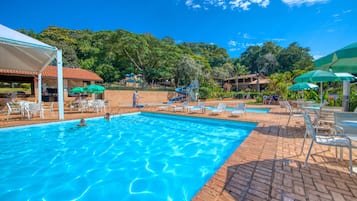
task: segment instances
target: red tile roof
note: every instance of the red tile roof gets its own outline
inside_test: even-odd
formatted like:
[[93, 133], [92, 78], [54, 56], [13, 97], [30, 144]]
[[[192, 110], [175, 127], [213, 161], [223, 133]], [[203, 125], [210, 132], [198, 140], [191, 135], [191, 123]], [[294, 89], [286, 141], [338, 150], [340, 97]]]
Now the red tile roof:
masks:
[[[63, 78], [66, 79], [74, 79], [88, 81], [103, 81], [103, 79], [99, 76], [93, 72], [85, 69], [77, 68], [63, 67]], [[36, 72], [31, 72], [18, 70], [0, 69], [0, 74], [4, 74], [22, 76], [35, 76], [39, 74]], [[57, 67], [53, 66], [48, 66], [42, 73], [42, 77], [45, 78], [56, 78], [57, 76]]]
[[7, 75], [15, 75], [19, 76], [28, 77], [36, 76], [38, 74], [37, 72], [23, 71], [16, 70], [10, 69], [0, 69], [0, 74]]
[[[63, 77], [66, 79], [77, 79], [91, 81], [103, 81], [103, 79], [99, 76], [93, 72], [85, 69], [78, 68], [74, 68], [64, 67], [63, 70]], [[49, 66], [42, 72], [42, 76], [45, 77], [49, 77], [56, 78], [57, 76], [57, 67], [53, 66]]]

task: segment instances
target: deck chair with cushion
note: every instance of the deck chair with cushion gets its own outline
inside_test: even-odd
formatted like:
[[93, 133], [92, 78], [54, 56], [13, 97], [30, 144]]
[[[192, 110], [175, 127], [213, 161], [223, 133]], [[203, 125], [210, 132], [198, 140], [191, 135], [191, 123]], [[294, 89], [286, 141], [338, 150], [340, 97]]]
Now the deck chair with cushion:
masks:
[[352, 177], [352, 145], [351, 141], [348, 137], [338, 134], [340, 133], [335, 133], [338, 135], [321, 135], [316, 133], [314, 128], [309, 114], [304, 113], [304, 118], [307, 129], [307, 131], [311, 138], [311, 141], [308, 152], [305, 159], [304, 166], [307, 167], [307, 162], [311, 153], [312, 148], [314, 143], [320, 144], [321, 145], [325, 145], [329, 146], [336, 147], [336, 159], [338, 154], [337, 152], [337, 148], [340, 147], [345, 147], [349, 149], [349, 164], [350, 174]]
[[231, 116], [237, 116], [245, 114], [246, 108], [245, 103], [238, 103], [236, 108], [231, 112]]
[[224, 112], [226, 107], [226, 103], [219, 103], [217, 107], [211, 111], [212, 116], [213, 115], [217, 115]]

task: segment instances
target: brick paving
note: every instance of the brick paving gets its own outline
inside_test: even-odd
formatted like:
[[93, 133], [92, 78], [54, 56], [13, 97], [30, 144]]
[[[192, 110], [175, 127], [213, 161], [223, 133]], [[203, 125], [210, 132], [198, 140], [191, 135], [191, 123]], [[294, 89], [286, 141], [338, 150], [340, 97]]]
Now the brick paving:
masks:
[[[357, 175], [349, 176], [347, 150], [344, 150], [344, 157], [342, 161], [335, 159], [335, 149], [315, 144], [308, 162], [308, 167], [303, 167], [303, 162], [305, 158], [310, 140], [308, 139], [301, 154], [303, 137], [305, 130], [302, 118], [293, 118], [287, 127], [288, 113], [277, 106], [273, 105], [256, 106], [248, 105], [248, 107], [269, 107], [273, 109], [267, 114], [248, 113], [240, 117], [230, 117], [227, 113], [216, 116], [210, 116], [208, 111], [204, 114], [193, 114], [197, 116], [244, 121], [251, 121], [259, 123], [247, 139], [236, 150], [196, 195], [192, 200], [197, 201], [203, 201], [220, 200], [224, 201], [243, 200], [257, 201], [262, 200], [337, 200], [357, 200]], [[0, 115], [1, 122], [0, 127], [4, 127], [45, 122], [56, 121], [57, 114], [45, 114], [46, 120], [35, 119], [25, 120], [15, 116], [12, 120], [6, 121], [5, 113]], [[87, 118], [105, 114], [101, 113], [82, 113], [66, 111], [65, 118], [70, 119]], [[109, 111], [113, 114], [140, 111], [156, 111], [156, 107], [145, 107], [141, 109], [129, 108], [113, 108]], [[354, 151], [353, 160], [356, 165], [357, 152]], [[189, 115], [178, 111], [176, 114]], [[215, 105], [216, 101], [209, 104]], [[227, 103], [233, 105], [233, 101]]]

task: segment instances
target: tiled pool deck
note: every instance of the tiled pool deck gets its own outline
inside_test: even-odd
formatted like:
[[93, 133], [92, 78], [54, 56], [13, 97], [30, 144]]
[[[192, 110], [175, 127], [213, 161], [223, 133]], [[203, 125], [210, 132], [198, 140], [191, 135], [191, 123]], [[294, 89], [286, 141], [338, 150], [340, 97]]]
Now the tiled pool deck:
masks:
[[[285, 110], [281, 110], [279, 106], [269, 105], [272, 109], [268, 114], [248, 113], [241, 117], [230, 117], [228, 113], [215, 116], [210, 116], [208, 111], [204, 114], [194, 114], [197, 116], [201, 116], [234, 120], [259, 122], [258, 126], [208, 182], [194, 198], [195, 201], [227, 200], [304, 200], [357, 200], [357, 173], [350, 177], [348, 167], [347, 150], [345, 150], [343, 162], [335, 160], [335, 151], [333, 147], [329, 150], [327, 146], [314, 145], [308, 168], [303, 167], [303, 162], [307, 151], [310, 140], [306, 142], [304, 151], [300, 154], [304, 131], [303, 118], [293, 118], [287, 127], [288, 114]], [[40, 120], [36, 118], [29, 120], [23, 120], [15, 116], [14, 120], [6, 121], [6, 115], [1, 113], [0, 120], [1, 120], [0, 127], [5, 127], [17, 125], [23, 125], [51, 121], [55, 121], [57, 117], [56, 113], [52, 114], [45, 114], [46, 120]], [[70, 119], [87, 118], [97, 116], [103, 116], [103, 113], [78, 113], [66, 111], [65, 118]], [[125, 108], [112, 108], [110, 113], [124, 113], [136, 111], [156, 111], [156, 107], [145, 107], [141, 109]], [[357, 150], [354, 150], [353, 160], [356, 165], [357, 154]], [[188, 115], [186, 113], [178, 112], [176, 114]], [[250, 107], [266, 107], [267, 105], [261, 106], [249, 106]]]

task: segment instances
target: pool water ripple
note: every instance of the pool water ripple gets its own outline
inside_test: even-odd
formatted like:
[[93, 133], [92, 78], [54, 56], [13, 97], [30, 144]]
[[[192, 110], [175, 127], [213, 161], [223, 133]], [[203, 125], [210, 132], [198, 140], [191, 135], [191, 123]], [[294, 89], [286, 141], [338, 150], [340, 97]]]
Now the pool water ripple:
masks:
[[86, 127], [76, 127], [77, 121], [73, 121], [15, 128], [0, 129], [0, 165], [3, 171], [0, 177], [0, 200], [111, 200], [115, 199], [126, 200], [190, 200], [255, 127], [256, 123], [247, 123], [154, 114], [148, 113], [114, 116], [109, 123], [102, 118], [88, 119]]

